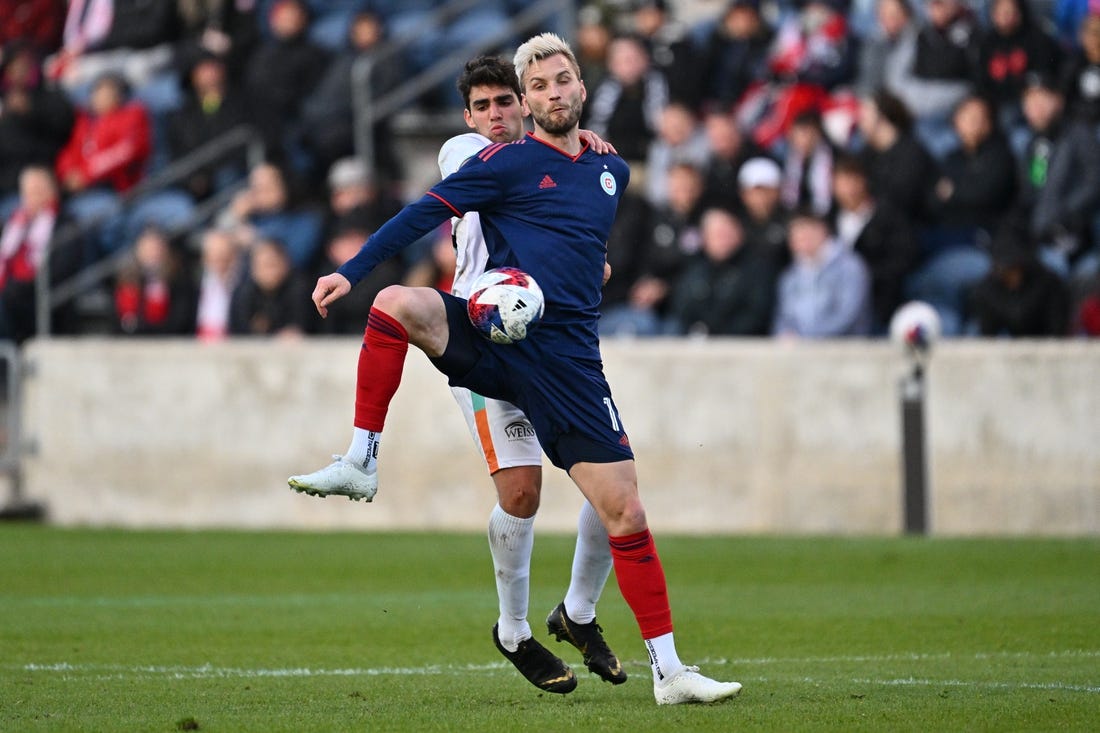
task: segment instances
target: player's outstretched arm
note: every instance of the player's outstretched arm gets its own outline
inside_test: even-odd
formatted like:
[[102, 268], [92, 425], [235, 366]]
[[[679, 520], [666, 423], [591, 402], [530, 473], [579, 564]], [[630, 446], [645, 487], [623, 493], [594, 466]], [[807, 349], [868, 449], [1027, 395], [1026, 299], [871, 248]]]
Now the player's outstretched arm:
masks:
[[319, 313], [323, 318], [327, 317], [327, 306], [331, 304], [348, 293], [352, 287], [348, 279], [339, 273], [332, 273], [319, 278], [311, 297]]

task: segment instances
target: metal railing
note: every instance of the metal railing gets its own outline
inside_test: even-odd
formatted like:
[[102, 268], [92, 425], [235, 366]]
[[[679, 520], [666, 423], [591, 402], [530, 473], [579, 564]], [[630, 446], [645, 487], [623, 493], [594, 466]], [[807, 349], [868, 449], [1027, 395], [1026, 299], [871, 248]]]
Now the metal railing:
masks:
[[[68, 225], [55, 235], [50, 246], [51, 251], [79, 245], [81, 239], [99, 228], [111, 217], [123, 215], [148, 195], [162, 191], [179, 183], [202, 168], [227, 158], [240, 149], [244, 149], [249, 169], [263, 160], [264, 148], [258, 133], [249, 125], [241, 125], [204, 144], [188, 155], [169, 164], [120, 196], [121, 212]], [[92, 289], [116, 273], [129, 254], [129, 248], [123, 248], [110, 256], [83, 267], [69, 279], [56, 284], [52, 282], [49, 257], [44, 257], [36, 275], [36, 333], [39, 338], [51, 335], [51, 318], [54, 311]], [[209, 219], [227, 204], [245, 180], [236, 186], [225, 189], [199, 204], [188, 219], [167, 233], [174, 234], [194, 228]]]
[[22, 430], [22, 381], [23, 371], [20, 351], [13, 342], [4, 341], [0, 343], [0, 367], [3, 371], [3, 383], [0, 389], [0, 429], [3, 433], [0, 443], [0, 473], [8, 477], [9, 493], [6, 504], [0, 505], [0, 519], [37, 520], [44, 518], [45, 508], [40, 504], [29, 501], [24, 495], [22, 477], [22, 459], [27, 451]]
[[[374, 157], [373, 127], [377, 122], [390, 117], [448, 79], [454, 79], [467, 60], [478, 54], [487, 52], [514, 38], [535, 28], [549, 18], [558, 14], [564, 27], [573, 28], [575, 9], [573, 0], [538, 0], [513, 17], [507, 27], [478, 39], [442, 57], [428, 68], [391, 91], [376, 98], [371, 88], [370, 77], [375, 66], [406, 50], [416, 40], [412, 36], [391, 41], [375, 54], [358, 59], [353, 66], [351, 78], [356, 154], [369, 165], [373, 165]], [[431, 27], [437, 27], [477, 5], [476, 0], [453, 0], [437, 10], [428, 21]]]

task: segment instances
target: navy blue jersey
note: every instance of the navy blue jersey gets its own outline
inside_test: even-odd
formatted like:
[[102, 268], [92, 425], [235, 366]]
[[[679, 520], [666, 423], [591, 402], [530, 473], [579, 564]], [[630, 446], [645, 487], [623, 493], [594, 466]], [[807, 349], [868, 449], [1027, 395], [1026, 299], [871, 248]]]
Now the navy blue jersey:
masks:
[[378, 230], [354, 258], [338, 269], [353, 285], [378, 264], [452, 216], [462, 216], [471, 210], [479, 212], [489, 254], [489, 267], [514, 266], [531, 274], [542, 288], [546, 303], [545, 314], [536, 332], [540, 341], [554, 341], [563, 352], [579, 357], [599, 359], [597, 324], [607, 241], [619, 200], [629, 180], [629, 168], [619, 156], [594, 154], [586, 145], [576, 157], [529, 134], [517, 143], [490, 145]]

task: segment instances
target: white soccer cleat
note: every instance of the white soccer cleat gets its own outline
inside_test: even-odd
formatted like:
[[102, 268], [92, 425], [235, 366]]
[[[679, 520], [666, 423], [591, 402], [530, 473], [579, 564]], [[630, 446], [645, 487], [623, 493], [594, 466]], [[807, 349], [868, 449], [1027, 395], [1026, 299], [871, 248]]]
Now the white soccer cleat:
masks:
[[686, 666], [681, 671], [661, 682], [654, 681], [654, 694], [658, 704], [708, 703], [720, 701], [738, 695], [743, 686], [736, 682], [717, 682], [698, 673], [698, 667]]
[[370, 502], [377, 492], [378, 480], [376, 472], [370, 472], [338, 455], [333, 455], [334, 463], [312, 473], [289, 477], [288, 482], [291, 489], [300, 493], [323, 498], [332, 495], [340, 495], [356, 501], [363, 500]]

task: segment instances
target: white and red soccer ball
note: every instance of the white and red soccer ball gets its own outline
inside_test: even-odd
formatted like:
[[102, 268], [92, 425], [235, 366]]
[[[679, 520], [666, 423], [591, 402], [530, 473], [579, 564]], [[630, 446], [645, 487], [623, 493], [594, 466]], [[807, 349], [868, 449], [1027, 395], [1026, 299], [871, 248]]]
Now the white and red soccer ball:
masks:
[[891, 318], [889, 329], [891, 339], [910, 354], [925, 354], [941, 336], [941, 320], [936, 310], [930, 304], [920, 301], [911, 301], [898, 308]]
[[469, 295], [467, 308], [470, 321], [483, 337], [497, 344], [512, 344], [525, 338], [529, 330], [537, 324], [543, 315], [545, 303], [542, 291], [532, 276], [516, 268], [502, 267], [486, 271], [476, 279]]

